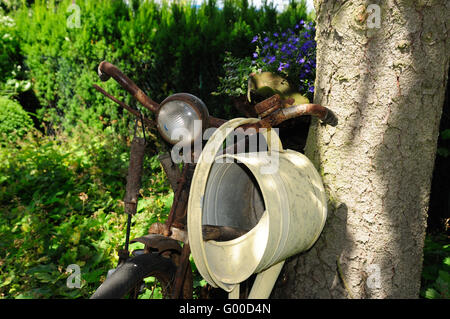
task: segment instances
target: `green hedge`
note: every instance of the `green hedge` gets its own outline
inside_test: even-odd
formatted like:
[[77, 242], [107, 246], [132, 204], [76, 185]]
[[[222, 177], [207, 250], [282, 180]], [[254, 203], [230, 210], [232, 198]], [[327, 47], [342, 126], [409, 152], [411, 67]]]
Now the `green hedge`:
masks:
[[[223, 8], [219, 9], [215, 1], [209, 1], [198, 7], [176, 3], [159, 5], [152, 2], [133, 1], [133, 5], [129, 7], [122, 1], [78, 1], [80, 20], [79, 28], [70, 26], [76, 10], [68, 10], [71, 0], [55, 1], [37, 0], [30, 8], [24, 7], [14, 15], [21, 50], [33, 84], [33, 89], [43, 107], [38, 116], [57, 127], [73, 128], [80, 119], [87, 125], [99, 128], [113, 124], [120, 130], [126, 128], [127, 122], [119, 120], [121, 114], [117, 106], [104, 98], [92, 88], [92, 84], [99, 82], [96, 71], [99, 61], [107, 60], [117, 65], [134, 80], [154, 99], [159, 102], [174, 92], [189, 92], [203, 99], [213, 114], [224, 117], [231, 116], [228, 98], [210, 95], [218, 87], [218, 76], [223, 75], [222, 65], [226, 50], [238, 57], [250, 56], [254, 49], [250, 43], [253, 36], [264, 31], [273, 31], [291, 26], [296, 21], [306, 18], [306, 6], [293, 4], [283, 13], [279, 15], [270, 3], [259, 9], [249, 6], [248, 1], [225, 1]], [[106, 90], [132, 104], [130, 97], [112, 81], [102, 84]]]

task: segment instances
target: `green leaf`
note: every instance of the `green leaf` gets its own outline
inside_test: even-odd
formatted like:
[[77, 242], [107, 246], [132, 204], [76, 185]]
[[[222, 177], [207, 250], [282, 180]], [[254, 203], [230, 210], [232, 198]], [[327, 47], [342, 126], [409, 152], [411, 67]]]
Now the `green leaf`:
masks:
[[148, 198], [143, 198], [139, 200], [137, 206], [137, 213], [139, 213], [145, 209], [146, 208], [150, 206], [152, 202], [152, 199]]
[[439, 270], [439, 275], [438, 280], [439, 280], [443, 283], [447, 283], [445, 284], [450, 285], [450, 273], [446, 271], [442, 270]]
[[88, 283], [95, 283], [99, 282], [99, 278], [104, 274], [104, 270], [102, 269], [98, 269], [82, 275], [82, 279], [83, 279]]
[[20, 294], [16, 296], [15, 295], [15, 299], [33, 299], [33, 296], [30, 294], [24, 293], [22, 293]]
[[48, 272], [57, 271], [57, 270], [56, 266], [52, 264], [47, 264], [49, 265], [38, 265], [32, 268], [27, 271], [28, 274], [33, 274], [37, 273]]
[[14, 278], [15, 277], [14, 274], [10, 276], [5, 279], [0, 285], [0, 287], [2, 287], [6, 286], [10, 284]]
[[42, 272], [44, 273], [35, 273], [34, 276], [36, 278], [40, 281], [44, 283], [53, 282], [55, 278], [55, 277], [48, 273]]
[[440, 298], [440, 294], [434, 289], [432, 288], [428, 288], [425, 293], [425, 298], [428, 299], [436, 299]]
[[92, 258], [90, 263], [92, 267], [95, 266], [101, 262], [104, 256], [104, 252], [105, 251], [101, 250]]
[[443, 262], [445, 265], [450, 266], [450, 257], [446, 257]]

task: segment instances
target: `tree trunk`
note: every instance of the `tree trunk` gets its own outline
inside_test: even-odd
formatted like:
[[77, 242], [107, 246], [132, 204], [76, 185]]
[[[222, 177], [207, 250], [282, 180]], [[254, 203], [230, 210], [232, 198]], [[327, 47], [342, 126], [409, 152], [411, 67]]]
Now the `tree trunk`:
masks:
[[317, 30], [317, 72], [315, 102], [327, 106], [334, 111], [340, 123], [335, 127], [325, 126], [313, 120], [310, 128], [305, 153], [315, 164], [323, 179], [329, 201], [328, 219], [322, 235], [312, 249], [287, 261], [273, 293], [275, 298], [415, 298], [419, 296], [424, 239], [431, 181], [449, 64], [449, 22], [450, 3], [446, 0], [426, 0], [348, 1], [316, 0]]

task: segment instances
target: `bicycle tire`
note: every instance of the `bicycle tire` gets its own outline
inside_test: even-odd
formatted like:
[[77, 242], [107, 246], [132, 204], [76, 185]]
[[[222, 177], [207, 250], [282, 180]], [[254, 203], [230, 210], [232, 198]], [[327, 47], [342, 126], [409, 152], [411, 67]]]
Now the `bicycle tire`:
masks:
[[144, 278], [151, 276], [156, 277], [163, 286], [168, 287], [168, 291], [164, 292], [167, 296], [171, 295], [170, 287], [176, 272], [176, 267], [170, 259], [163, 257], [156, 253], [146, 253], [129, 259], [117, 268], [114, 273], [109, 276], [100, 286], [90, 298], [91, 299], [119, 299], [123, 298], [139, 285], [143, 282]]

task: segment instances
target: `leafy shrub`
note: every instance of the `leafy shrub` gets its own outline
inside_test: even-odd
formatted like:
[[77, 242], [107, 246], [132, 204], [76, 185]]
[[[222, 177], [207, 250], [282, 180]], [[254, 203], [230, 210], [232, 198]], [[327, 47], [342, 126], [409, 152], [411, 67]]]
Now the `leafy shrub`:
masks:
[[1, 142], [0, 144], [4, 144], [3, 140], [15, 141], [17, 137], [21, 137], [33, 127], [33, 123], [32, 120], [26, 111], [24, 111], [21, 105], [16, 102], [5, 97], [0, 97], [0, 136], [2, 136]]
[[0, 7], [0, 74], [2, 74], [2, 79], [0, 82], [0, 95], [9, 97], [14, 96], [21, 92], [29, 90], [31, 86], [31, 82], [27, 79], [28, 75], [27, 71], [23, 68], [23, 58], [20, 53], [20, 43], [16, 31], [16, 25], [12, 17], [4, 14]]

